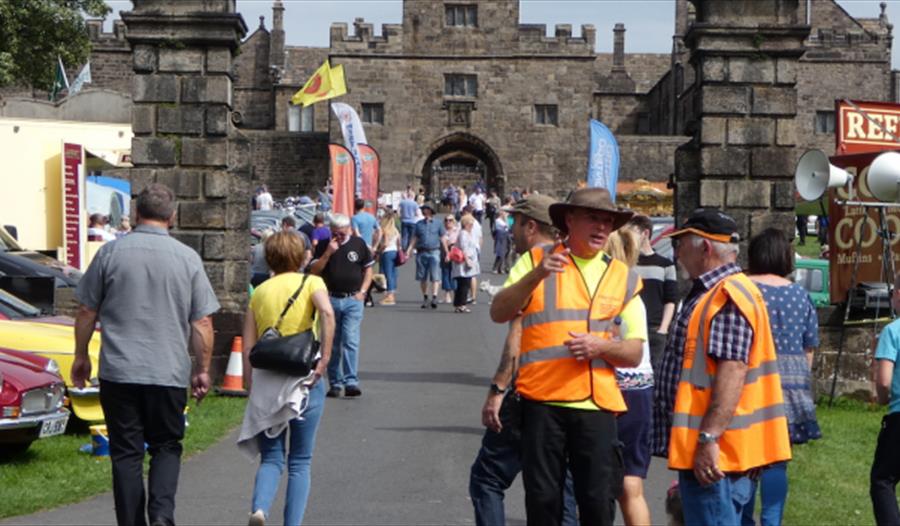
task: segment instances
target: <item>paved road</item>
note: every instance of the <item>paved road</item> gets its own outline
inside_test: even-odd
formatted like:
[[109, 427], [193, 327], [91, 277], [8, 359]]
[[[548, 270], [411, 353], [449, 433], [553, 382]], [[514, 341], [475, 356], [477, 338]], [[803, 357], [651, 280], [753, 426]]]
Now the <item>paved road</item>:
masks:
[[[313, 464], [313, 484], [305, 523], [309, 524], [462, 525], [474, 523], [467, 487], [469, 468], [479, 447], [483, 429], [480, 423], [480, 410], [502, 343], [504, 328], [490, 322], [483, 293], [470, 315], [455, 314], [447, 304], [434, 311], [420, 309], [418, 287], [413, 281], [413, 264], [401, 267], [399, 303], [393, 307], [366, 309], [360, 367], [364, 394], [361, 399], [329, 399], [322, 419]], [[239, 454], [234, 446], [235, 432], [218, 444], [184, 463], [177, 501], [178, 524], [246, 524], [256, 464]], [[108, 493], [77, 504], [42, 513], [13, 519], [3, 524], [114, 524], [112, 495]], [[646, 491], [655, 523], [665, 523], [663, 497], [670, 477], [658, 459], [651, 468]], [[524, 493], [518, 480], [507, 496], [508, 524], [525, 524]], [[275, 504], [272, 523], [280, 522], [281, 498]], [[498, 284], [503, 277], [484, 273], [484, 277]]]

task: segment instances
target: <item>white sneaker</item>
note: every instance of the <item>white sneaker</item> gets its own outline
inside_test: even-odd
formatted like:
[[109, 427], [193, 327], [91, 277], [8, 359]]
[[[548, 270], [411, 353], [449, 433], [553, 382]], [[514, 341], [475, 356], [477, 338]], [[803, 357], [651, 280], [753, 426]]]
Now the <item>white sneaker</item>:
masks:
[[248, 526], [265, 526], [265, 513], [261, 510], [257, 510], [251, 514], [249, 518]]

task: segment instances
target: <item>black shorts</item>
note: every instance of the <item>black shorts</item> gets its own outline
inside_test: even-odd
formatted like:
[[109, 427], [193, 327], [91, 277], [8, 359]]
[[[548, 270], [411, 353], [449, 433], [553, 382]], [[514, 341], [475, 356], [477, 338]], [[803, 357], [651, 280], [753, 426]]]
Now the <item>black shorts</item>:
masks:
[[620, 416], [617, 421], [619, 439], [624, 445], [623, 451], [625, 475], [646, 478], [651, 458], [650, 449], [650, 435], [652, 427], [652, 420], [653, 388], [622, 390], [622, 394], [627, 407], [628, 411]]

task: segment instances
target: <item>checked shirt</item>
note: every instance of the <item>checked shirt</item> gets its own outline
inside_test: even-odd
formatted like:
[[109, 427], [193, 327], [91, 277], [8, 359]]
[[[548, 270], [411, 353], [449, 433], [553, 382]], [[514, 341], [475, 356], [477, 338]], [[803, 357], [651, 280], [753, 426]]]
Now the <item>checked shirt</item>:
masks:
[[[683, 354], [689, 320], [695, 307], [704, 294], [725, 277], [742, 272], [736, 263], [729, 263], [707, 272], [696, 279], [676, 319], [673, 331], [668, 338], [656, 385], [651, 444], [652, 451], [655, 456], [667, 457], [676, 394], [682, 370]], [[753, 337], [753, 331], [748, 321], [733, 303], [729, 301], [712, 320], [709, 336], [707, 354], [718, 360], [740, 360], [747, 364]]]

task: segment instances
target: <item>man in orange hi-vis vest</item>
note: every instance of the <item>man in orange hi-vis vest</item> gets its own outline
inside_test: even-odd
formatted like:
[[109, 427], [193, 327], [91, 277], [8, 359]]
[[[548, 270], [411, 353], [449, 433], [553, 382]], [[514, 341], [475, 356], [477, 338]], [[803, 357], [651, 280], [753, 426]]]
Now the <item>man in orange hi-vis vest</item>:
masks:
[[668, 457], [670, 468], [679, 471], [679, 489], [683, 505], [685, 524], [739, 524], [742, 511], [750, 496], [749, 471], [792, 458], [774, 345], [765, 304], [760, 291], [742, 272], [736, 262], [739, 238], [737, 225], [733, 218], [716, 209], [697, 209], [679, 229], [671, 234], [678, 266], [693, 279], [693, 287], [684, 302], [669, 338], [657, 378], [652, 445], [654, 455]]
[[612, 525], [616, 498], [621, 493], [624, 474], [621, 446], [617, 439], [616, 415], [627, 410], [615, 378], [614, 367], [634, 367], [641, 361], [643, 341], [647, 338], [644, 306], [640, 298], [641, 279], [622, 262], [611, 258], [601, 250], [611, 232], [625, 224], [633, 213], [617, 208], [606, 189], [585, 188], [574, 191], [565, 202], [552, 204], [549, 210], [553, 224], [563, 235], [565, 242], [531, 248], [514, 265], [503, 290], [495, 296], [490, 309], [493, 321], [503, 324], [521, 315], [522, 329], [516, 390], [522, 398], [522, 468], [528, 525], [560, 525], [563, 516], [562, 487], [567, 466], [572, 474], [581, 525]]

